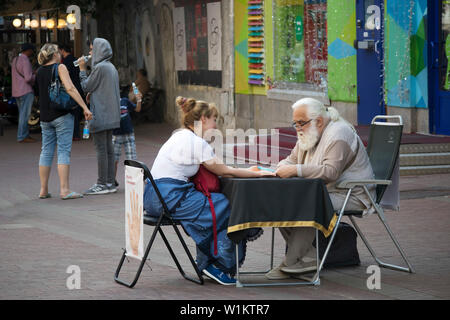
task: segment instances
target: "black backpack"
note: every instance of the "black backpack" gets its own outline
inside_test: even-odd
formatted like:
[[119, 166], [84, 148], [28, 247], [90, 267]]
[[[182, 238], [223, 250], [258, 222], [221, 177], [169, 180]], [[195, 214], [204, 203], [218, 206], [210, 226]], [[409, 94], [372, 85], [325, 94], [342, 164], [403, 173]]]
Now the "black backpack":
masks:
[[[353, 227], [345, 222], [341, 222], [338, 227], [332, 246], [331, 246], [325, 261], [324, 268], [333, 268], [338, 267], [359, 265], [360, 261], [357, 246], [357, 233]], [[319, 232], [319, 256], [321, 260], [331, 237], [325, 238], [322, 232]], [[312, 245], [315, 247], [315, 238]]]

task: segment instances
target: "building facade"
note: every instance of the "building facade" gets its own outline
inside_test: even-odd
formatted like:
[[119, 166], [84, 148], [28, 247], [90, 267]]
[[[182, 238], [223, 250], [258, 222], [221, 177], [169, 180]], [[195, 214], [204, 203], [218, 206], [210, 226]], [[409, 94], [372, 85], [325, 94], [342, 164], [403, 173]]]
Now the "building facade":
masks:
[[[368, 124], [375, 114], [401, 114], [404, 120], [406, 132], [450, 134], [450, 102], [446, 85], [448, 81], [448, 55], [449, 11], [449, 1], [402, 0], [398, 1], [386, 0], [289, 0], [257, 1], [235, 0], [236, 103], [238, 107], [237, 122], [239, 126], [262, 127], [283, 126], [290, 117], [289, 106], [298, 99], [305, 96], [316, 97], [328, 105], [336, 107], [344, 117], [355, 124]], [[264, 61], [263, 77], [252, 67], [256, 61]], [[265, 45], [258, 55], [250, 53], [258, 41]], [[252, 34], [258, 18], [263, 34]], [[263, 80], [260, 85], [248, 79], [257, 77]], [[252, 56], [262, 60], [252, 60]]]
[[336, 107], [344, 117], [354, 124], [365, 125], [377, 114], [400, 114], [404, 118], [404, 131], [450, 135], [449, 57], [450, 5], [448, 0], [221, 0], [114, 0], [114, 5], [103, 6], [94, 17], [82, 11], [81, 38], [83, 54], [89, 50], [85, 43], [96, 37], [104, 37], [111, 42], [114, 52], [113, 62], [119, 70], [121, 85], [128, 85], [135, 79], [137, 70], [144, 68], [152, 85], [165, 91], [164, 119], [177, 124], [180, 115], [173, 101], [179, 95], [215, 102], [221, 113], [219, 128], [264, 129], [289, 126], [292, 103], [303, 97], [315, 97], [327, 105]]
[[[60, 2], [48, 0], [36, 1], [30, 1], [22, 0], [12, 1], [8, 0], [0, 4], [0, 74], [3, 84], [10, 83], [11, 71], [11, 60], [20, 53], [21, 45], [25, 43], [31, 43], [35, 45], [38, 52], [45, 43], [53, 43], [69, 45], [72, 49], [74, 55], [78, 57], [89, 51], [90, 35], [96, 33], [96, 20], [92, 18], [92, 14], [86, 11], [82, 12], [78, 6], [64, 5]], [[39, 67], [37, 61], [37, 54], [32, 57], [33, 70]]]
[[190, 96], [217, 103], [222, 115], [221, 128], [261, 129], [289, 126], [292, 103], [302, 97], [311, 96], [337, 108], [345, 118], [355, 124], [366, 125], [377, 114], [399, 114], [403, 116], [405, 132], [417, 132], [450, 135], [450, 107], [448, 85], [448, 37], [450, 26], [449, 1], [401, 0], [245, 0], [224, 1], [204, 0], [178, 0], [174, 1], [154, 1], [148, 11], [136, 8], [136, 18], [130, 21], [149, 20], [150, 27], [134, 33], [141, 38], [142, 47], [150, 38], [150, 53], [153, 48], [156, 56], [145, 64], [154, 66], [153, 78], [166, 92], [166, 120], [177, 122], [178, 115], [173, 103], [177, 95]]

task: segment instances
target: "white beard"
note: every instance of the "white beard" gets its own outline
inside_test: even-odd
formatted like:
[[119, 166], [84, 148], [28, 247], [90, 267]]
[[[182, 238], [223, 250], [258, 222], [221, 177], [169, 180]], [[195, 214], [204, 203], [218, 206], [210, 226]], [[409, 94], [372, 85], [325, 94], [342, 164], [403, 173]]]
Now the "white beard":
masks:
[[320, 137], [319, 138], [319, 133], [315, 123], [311, 123], [311, 124], [310, 128], [306, 131], [297, 132], [298, 139], [298, 143], [301, 150], [307, 151], [313, 148], [317, 143]]

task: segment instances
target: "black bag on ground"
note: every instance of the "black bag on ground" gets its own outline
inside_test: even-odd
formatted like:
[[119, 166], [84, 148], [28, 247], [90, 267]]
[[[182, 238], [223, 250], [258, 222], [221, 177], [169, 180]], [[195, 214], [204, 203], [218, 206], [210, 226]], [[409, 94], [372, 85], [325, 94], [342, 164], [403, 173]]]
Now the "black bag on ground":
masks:
[[[333, 268], [338, 267], [359, 265], [360, 261], [357, 246], [357, 233], [353, 227], [345, 222], [341, 222], [338, 227], [333, 243], [331, 246], [325, 261], [324, 268]], [[322, 258], [331, 237], [325, 238], [323, 233], [319, 232], [319, 257]], [[312, 245], [315, 247], [315, 238]]]

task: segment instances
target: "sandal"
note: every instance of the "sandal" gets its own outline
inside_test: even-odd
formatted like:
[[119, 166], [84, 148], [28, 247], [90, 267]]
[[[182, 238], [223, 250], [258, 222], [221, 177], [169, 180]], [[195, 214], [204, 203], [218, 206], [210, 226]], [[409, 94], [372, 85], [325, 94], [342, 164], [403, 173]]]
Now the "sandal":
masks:
[[60, 199], [64, 200], [73, 199], [83, 198], [83, 195], [79, 193], [75, 192], [71, 192], [65, 196]]
[[37, 196], [40, 198], [38, 199], [46, 199], [51, 198], [51, 194], [50, 193], [46, 193], [48, 194], [42, 195]]

